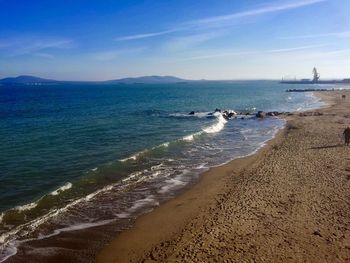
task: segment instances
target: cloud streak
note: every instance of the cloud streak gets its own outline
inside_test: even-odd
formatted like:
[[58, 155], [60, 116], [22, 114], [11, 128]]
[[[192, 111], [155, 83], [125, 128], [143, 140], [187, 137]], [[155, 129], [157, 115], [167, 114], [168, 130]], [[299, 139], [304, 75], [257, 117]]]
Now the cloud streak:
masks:
[[55, 38], [49, 38], [29, 37], [27, 38], [22, 37], [18, 38], [0, 39], [0, 50], [6, 51], [8, 56], [27, 55], [27, 54], [36, 55], [44, 57], [52, 56], [44, 52], [40, 52], [43, 51], [58, 49], [68, 49], [74, 47], [74, 43], [71, 39]]
[[140, 47], [138, 48], [127, 48], [112, 50], [110, 50], [98, 52], [91, 54], [91, 58], [95, 60], [102, 61], [111, 61], [117, 59], [122, 56], [125, 55], [136, 54], [141, 52], [145, 50], [145, 48]]
[[327, 1], [328, 0], [303, 0], [299, 1], [295, 1], [282, 4], [272, 4], [257, 8], [245, 11], [232, 13], [227, 15], [215, 16], [186, 22], [178, 26], [171, 29], [162, 31], [154, 32], [150, 32], [139, 34], [118, 37], [114, 40], [118, 41], [122, 41], [135, 40], [155, 37], [169, 34], [177, 32], [186, 31], [192, 29], [201, 29], [211, 27], [220, 27], [227, 26], [227, 24], [248, 17], [252, 17], [266, 14], [294, 9], [316, 4]]
[[332, 37], [346, 38], [350, 38], [350, 31], [344, 31], [340, 32], [336, 32], [320, 34], [298, 35], [300, 36], [290, 36], [280, 37], [279, 39], [291, 40], [298, 39], [310, 39], [315, 38]]
[[302, 1], [296, 1], [280, 4], [269, 5], [262, 7], [245, 11], [220, 16], [216, 16], [203, 19], [195, 20], [189, 23], [190, 25], [197, 26], [216, 26], [223, 22], [230, 22], [242, 18], [256, 16], [271, 13], [290, 10], [312, 5], [326, 1], [327, 0], [304, 0]]
[[162, 48], [167, 51], [178, 51], [197, 46], [212, 39], [216, 38], [224, 34], [224, 32], [222, 31], [215, 31], [217, 32], [212, 32], [197, 34], [190, 35], [186, 36], [171, 38], [164, 44], [163, 44]]
[[123, 41], [132, 40], [143, 39], [148, 38], [155, 37], [172, 33], [180, 30], [172, 29], [172, 30], [168, 30], [156, 32], [150, 33], [138, 34], [126, 36], [120, 37], [118, 37], [114, 40], [119, 41]]
[[244, 51], [230, 52], [226, 52], [211, 54], [199, 56], [196, 56], [183, 59], [183, 61], [194, 60], [200, 60], [216, 58], [225, 57], [237, 56], [244, 55], [254, 55], [278, 53], [287, 53], [304, 50], [311, 49], [313, 49], [328, 46], [325, 44], [322, 44], [318, 45], [312, 45], [295, 47], [280, 49], [274, 49], [255, 51]]

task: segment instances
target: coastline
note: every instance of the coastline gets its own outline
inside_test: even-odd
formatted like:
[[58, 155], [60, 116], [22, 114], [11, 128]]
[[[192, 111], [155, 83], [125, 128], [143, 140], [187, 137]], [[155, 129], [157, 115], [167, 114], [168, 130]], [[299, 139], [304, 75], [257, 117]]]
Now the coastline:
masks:
[[[234, 160], [222, 166], [213, 168], [203, 174], [199, 182], [190, 189], [171, 200], [166, 202], [151, 212], [138, 218], [133, 227], [121, 233], [95, 257], [97, 262], [138, 262], [144, 260], [163, 261], [188, 261], [216, 259], [221, 260], [227, 259], [244, 260], [300, 261], [304, 259], [314, 261], [331, 257], [336, 260], [344, 261], [344, 253], [337, 250], [339, 246], [324, 247], [326, 252], [318, 257], [311, 253], [310, 248], [322, 248], [323, 243], [317, 242], [299, 233], [300, 228], [311, 231], [311, 237], [321, 237], [320, 226], [315, 230], [305, 227], [305, 215], [299, 211], [307, 212], [297, 206], [305, 205], [309, 208], [316, 204], [311, 202], [310, 193], [298, 196], [296, 187], [285, 188], [285, 193], [292, 192], [287, 196], [280, 190], [290, 183], [293, 187], [296, 182], [312, 173], [315, 167], [306, 169], [300, 168], [299, 177], [295, 178], [297, 164], [280, 167], [284, 163], [277, 159], [289, 158], [290, 151], [287, 146], [293, 143], [293, 150], [298, 152], [297, 157], [299, 161], [305, 158], [305, 149], [301, 150], [302, 144], [310, 144], [310, 135], [305, 129], [323, 119], [336, 116], [333, 111], [342, 113], [349, 102], [336, 103], [340, 98], [340, 93], [350, 95], [349, 91], [336, 91], [326, 94], [316, 93], [328, 105], [314, 111], [324, 114], [319, 116], [313, 116], [306, 114], [286, 116], [287, 126], [254, 155]], [[297, 227], [284, 224], [282, 218], [286, 217], [290, 218], [296, 212]], [[278, 171], [283, 175], [278, 178], [275, 190], [270, 184], [277, 178], [270, 178]], [[350, 224], [348, 219], [342, 225], [347, 230]], [[350, 244], [349, 236], [345, 236], [344, 240]], [[267, 231], [274, 225], [275, 232]], [[278, 191], [278, 196], [270, 192], [273, 190]], [[347, 147], [342, 147], [342, 151], [348, 151]], [[325, 152], [334, 149], [332, 148], [325, 148]], [[327, 223], [329, 227], [338, 225]], [[325, 119], [324, 125], [330, 125]], [[300, 138], [301, 132], [306, 138]], [[259, 193], [260, 188], [267, 188]], [[311, 162], [312, 156], [306, 160]], [[260, 221], [268, 225], [261, 225]], [[305, 244], [306, 239], [310, 244]], [[275, 224], [281, 221], [281, 225]], [[294, 256], [290, 255], [293, 250]], [[271, 195], [265, 196], [267, 192]], [[290, 204], [293, 211], [289, 209]]]

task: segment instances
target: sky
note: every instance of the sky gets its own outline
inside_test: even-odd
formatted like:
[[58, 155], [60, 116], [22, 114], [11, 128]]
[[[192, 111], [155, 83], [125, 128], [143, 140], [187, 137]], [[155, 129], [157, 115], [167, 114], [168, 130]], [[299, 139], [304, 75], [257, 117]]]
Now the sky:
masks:
[[188, 79], [257, 79], [310, 78], [314, 65], [318, 68], [322, 78], [350, 78], [350, 0], [219, 0], [73, 0], [0, 0], [0, 78], [9, 76], [30, 75], [61, 80], [102, 80], [149, 75], [172, 75]]

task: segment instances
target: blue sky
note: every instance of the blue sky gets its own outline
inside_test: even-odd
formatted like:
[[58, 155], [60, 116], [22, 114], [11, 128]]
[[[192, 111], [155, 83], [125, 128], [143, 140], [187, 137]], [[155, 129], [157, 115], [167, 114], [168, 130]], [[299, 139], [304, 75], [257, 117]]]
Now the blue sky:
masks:
[[0, 0], [0, 77], [28, 74], [49, 78], [75, 80], [101, 80], [144, 75], [172, 75], [192, 79], [278, 79], [284, 76], [310, 77], [313, 66], [317, 66], [323, 78], [333, 78], [350, 77], [350, 0], [247, 0], [243, 1], [213, 0], [138, 0], [76, 0], [72, 1], [32, 0]]

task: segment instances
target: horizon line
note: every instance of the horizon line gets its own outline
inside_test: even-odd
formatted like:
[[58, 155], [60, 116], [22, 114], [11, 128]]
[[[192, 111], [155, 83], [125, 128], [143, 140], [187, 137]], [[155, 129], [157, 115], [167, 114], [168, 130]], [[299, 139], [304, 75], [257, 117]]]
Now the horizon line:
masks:
[[[89, 83], [96, 82], [100, 82], [117, 81], [125, 79], [131, 79], [136, 78], [134, 79], [145, 77], [172, 77], [179, 78], [179, 82], [184, 81], [260, 81], [274, 81], [281, 80], [285, 77], [275, 78], [244, 78], [216, 79], [218, 78], [212, 79], [203, 78], [197, 79], [192, 79], [184, 78], [173, 75], [154, 75], [156, 74], [149, 75], [131, 76], [116, 78], [100, 80], [76, 80], [56, 79], [48, 78], [31, 75], [23, 74], [24, 75], [19, 75], [12, 77], [13, 76], [0, 77], [0, 81], [4, 79], [11, 78], [26, 77], [30, 77], [39, 78], [45, 80], [49, 80], [59, 82], [84, 82]], [[350, 77], [331, 77], [327, 78], [323, 78], [322, 80], [340, 80], [349, 79]], [[297, 80], [304, 79], [304, 77], [298, 77], [294, 76]]]

